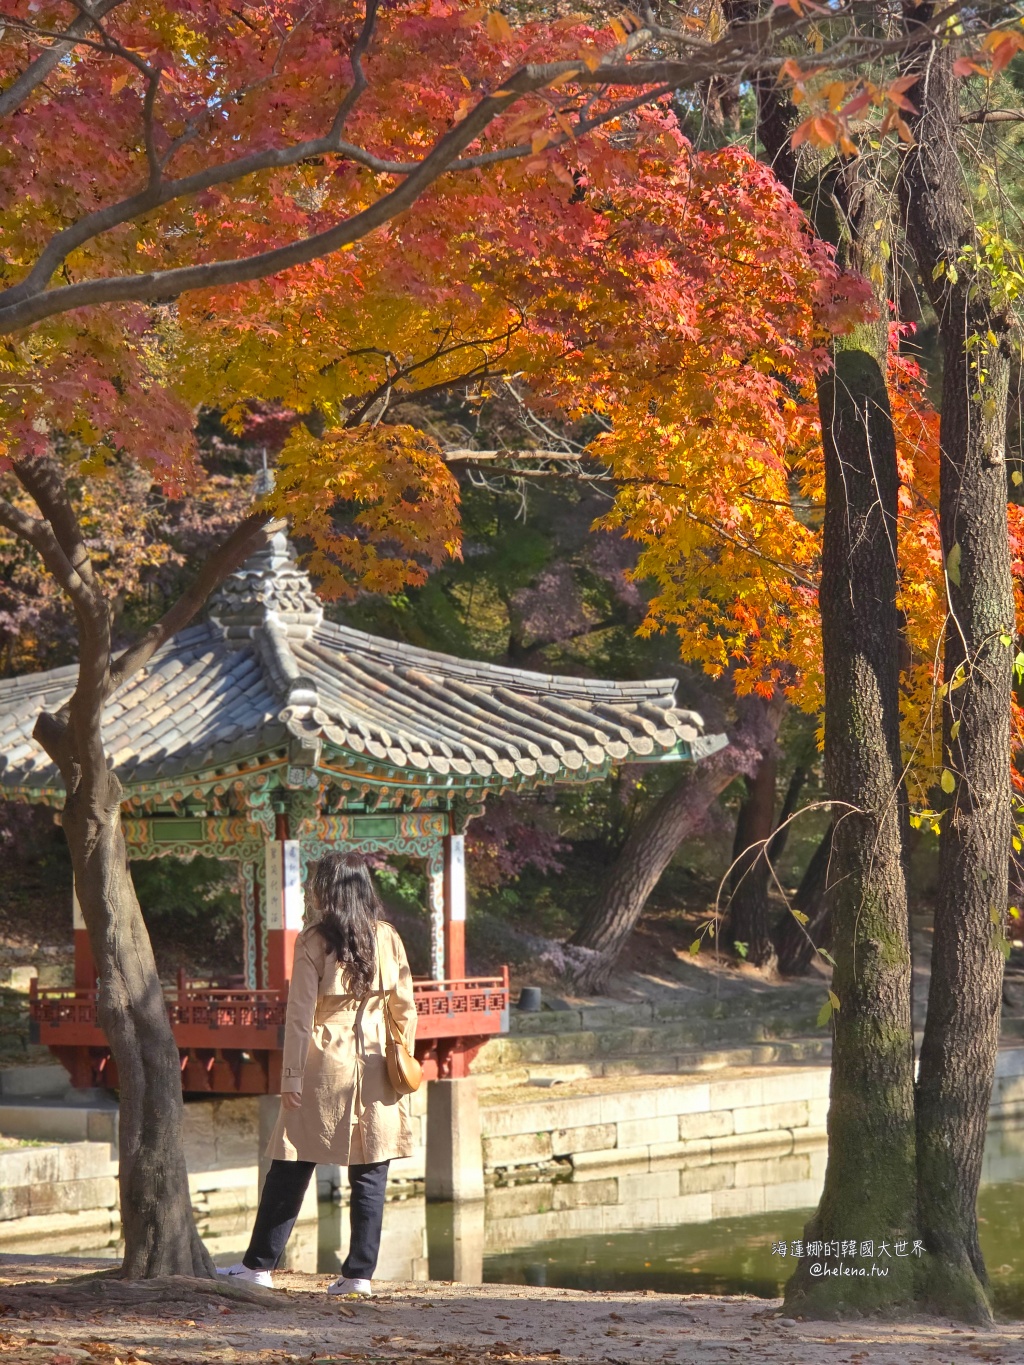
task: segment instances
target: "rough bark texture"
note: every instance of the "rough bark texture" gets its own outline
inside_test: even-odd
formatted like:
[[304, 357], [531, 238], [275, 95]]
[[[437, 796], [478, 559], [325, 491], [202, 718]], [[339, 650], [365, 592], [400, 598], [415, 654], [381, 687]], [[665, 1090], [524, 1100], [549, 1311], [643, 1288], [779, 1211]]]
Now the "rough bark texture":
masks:
[[792, 908], [808, 918], [804, 924], [788, 911], [781, 918], [776, 928], [774, 938], [778, 960], [778, 971], [784, 975], [805, 975], [817, 948], [831, 949], [831, 906], [827, 893], [832, 855], [834, 828], [830, 826], [811, 857], [792, 902]]
[[14, 473], [43, 514], [37, 518], [0, 499], [0, 522], [36, 550], [74, 606], [79, 638], [79, 671], [74, 695], [58, 714], [41, 713], [33, 734], [61, 771], [67, 794], [62, 820], [73, 865], [75, 885], [99, 974], [99, 1017], [116, 1064], [120, 1094], [119, 1177], [125, 1251], [121, 1274], [126, 1278], [178, 1275], [214, 1276], [216, 1272], [195, 1228], [184, 1154], [179, 1056], [148, 936], [131, 880], [121, 824], [122, 789], [103, 746], [102, 709], [119, 684], [192, 618], [211, 591], [280, 525], [259, 512], [246, 517], [200, 568], [192, 585], [165, 615], [118, 657], [112, 655], [111, 615], [58, 464], [37, 457], [13, 464]]
[[[914, 91], [916, 144], [906, 155], [902, 190], [907, 232], [938, 317], [943, 361], [941, 420], [940, 513], [950, 612], [944, 649], [943, 755], [955, 788], [945, 800], [927, 1018], [916, 1087], [920, 1225], [929, 1256], [927, 1294], [935, 1309], [976, 1321], [987, 1321], [986, 1274], [977, 1236], [976, 1202], [999, 1031], [1003, 959], [998, 943], [1006, 910], [1011, 811], [1009, 722], [1014, 614], [1007, 530], [1007, 491], [1004, 451], [1009, 364], [1007, 319], [993, 306], [990, 277], [972, 269], [962, 254], [975, 240], [973, 212], [958, 157], [959, 91], [952, 70], [953, 53], [939, 50], [923, 68]], [[910, 24], [928, 19], [929, 5], [908, 13]]]
[[99, 1016], [118, 1070], [120, 1097], [119, 1138], [119, 1182], [121, 1217], [125, 1246], [122, 1275], [131, 1279], [173, 1275], [213, 1276], [215, 1269], [199, 1237], [192, 1212], [182, 1134], [183, 1109], [179, 1059], [149, 939], [131, 881], [120, 821], [120, 784], [112, 773], [91, 800], [82, 788], [69, 794], [62, 820], [73, 862], [76, 888], [99, 973]]
[[776, 965], [776, 955], [771, 933], [771, 911], [769, 899], [770, 849], [774, 829], [777, 767], [777, 755], [774, 747], [765, 753], [752, 777], [747, 779], [747, 796], [739, 808], [733, 852], [733, 868], [730, 877], [730, 894], [723, 935], [731, 945], [743, 944], [747, 960], [753, 965], [771, 971]]
[[[826, 498], [820, 595], [825, 681], [825, 771], [835, 815], [832, 904], [835, 1012], [826, 1175], [820, 1205], [804, 1232], [806, 1241], [911, 1241], [915, 1232], [913, 1053], [910, 1001], [911, 971], [903, 849], [896, 612], [896, 547], [897, 477], [894, 439], [884, 376], [871, 350], [839, 350], [833, 369], [819, 381], [819, 395], [825, 452]], [[801, 1260], [786, 1289], [786, 1310], [816, 1317], [883, 1310], [913, 1300], [915, 1267], [909, 1258], [893, 1259], [886, 1278], [816, 1278], [815, 1265], [839, 1264], [808, 1256]]]
[[580, 990], [599, 990], [606, 982], [651, 893], [682, 840], [698, 828], [712, 802], [739, 775], [753, 771], [766, 749], [774, 746], [783, 702], [766, 703], [759, 698], [747, 698], [741, 704], [741, 722], [729, 745], [699, 764], [688, 768], [677, 783], [652, 808], [628, 836], [606, 880], [604, 889], [569, 945], [589, 950], [579, 966], [572, 968], [571, 979]]

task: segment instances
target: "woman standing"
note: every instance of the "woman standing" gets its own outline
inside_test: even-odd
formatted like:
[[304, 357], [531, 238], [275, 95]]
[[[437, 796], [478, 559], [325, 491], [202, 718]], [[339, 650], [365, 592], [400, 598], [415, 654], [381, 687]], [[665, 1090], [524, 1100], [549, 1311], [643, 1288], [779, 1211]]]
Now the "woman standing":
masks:
[[314, 864], [307, 887], [307, 926], [297, 938], [287, 1005], [281, 1091], [281, 1111], [266, 1154], [271, 1158], [249, 1246], [241, 1262], [224, 1273], [267, 1286], [284, 1250], [317, 1162], [347, 1165], [350, 1185], [350, 1243], [341, 1278], [328, 1288], [330, 1294], [369, 1296], [379, 1250], [389, 1160], [411, 1154], [410, 1098], [398, 1096], [387, 1074], [385, 1004], [410, 1053], [415, 1041], [416, 1014], [411, 973], [399, 934], [380, 918], [381, 904], [365, 861], [355, 854], [329, 853]]

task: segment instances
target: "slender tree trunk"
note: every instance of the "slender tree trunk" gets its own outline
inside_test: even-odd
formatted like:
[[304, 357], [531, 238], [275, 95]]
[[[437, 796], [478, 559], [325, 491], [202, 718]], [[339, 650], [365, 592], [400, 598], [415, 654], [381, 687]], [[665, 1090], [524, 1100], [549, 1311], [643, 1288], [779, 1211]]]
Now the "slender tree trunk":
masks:
[[183, 1110], [179, 1057], [149, 939], [131, 880], [120, 820], [121, 787], [115, 776], [109, 773], [101, 807], [69, 794], [62, 821], [73, 863], [76, 888], [99, 973], [99, 1017], [117, 1067], [120, 1097], [119, 1136], [119, 1180], [121, 1219], [125, 1245], [122, 1274], [130, 1279], [167, 1275], [213, 1276], [217, 1272], [197, 1233], [189, 1189], [182, 1134]]
[[[999, 1033], [1003, 959], [1000, 949], [1007, 898], [1011, 808], [1009, 715], [1015, 623], [1007, 529], [1007, 488], [1004, 452], [1009, 371], [1008, 320], [993, 304], [990, 276], [963, 255], [977, 244], [973, 212], [958, 156], [959, 94], [951, 50], [938, 49], [921, 68], [912, 96], [920, 112], [913, 122], [916, 145], [906, 153], [902, 189], [908, 235], [938, 316], [944, 366], [940, 434], [940, 515], [949, 604], [944, 653], [943, 762], [952, 790], [944, 801], [928, 1009], [916, 1091], [920, 1224], [929, 1260], [928, 1296], [935, 1309], [976, 1321], [988, 1320], [987, 1277], [978, 1241], [976, 1203]], [[931, 17], [932, 4], [907, 12], [910, 25]]]
[[605, 886], [569, 945], [589, 950], [584, 959], [570, 970], [573, 984], [583, 991], [603, 988], [650, 895], [682, 840], [698, 828], [712, 802], [737, 776], [753, 770], [766, 748], [774, 745], [782, 708], [781, 700], [766, 703], [759, 698], [746, 698], [741, 704], [742, 722], [731, 743], [716, 754], [685, 771], [679, 781], [655, 805], [628, 836], [606, 880]]
[[11, 516], [12, 530], [36, 550], [75, 608], [79, 643], [79, 670], [74, 694], [58, 714], [41, 713], [32, 733], [60, 770], [68, 793], [62, 820], [73, 865], [76, 890], [100, 976], [98, 1012], [117, 1069], [120, 1094], [119, 1178], [125, 1251], [121, 1274], [129, 1279], [178, 1274], [212, 1277], [217, 1273], [198, 1236], [192, 1212], [182, 1133], [183, 1110], [179, 1056], [148, 936], [131, 880], [121, 821], [122, 790], [104, 746], [102, 725], [103, 706], [126, 678], [145, 665], [159, 647], [190, 621], [212, 591], [280, 526], [260, 511], [249, 514], [208, 558], [189, 587], [158, 621], [115, 659], [112, 651], [110, 606], [100, 586], [59, 465], [45, 457], [13, 463], [15, 475], [40, 509], [42, 517]]
[[[865, 328], [836, 353], [834, 368], [819, 381], [826, 484], [820, 600], [825, 681], [825, 781], [834, 805], [832, 918], [833, 990], [840, 1004], [832, 1019], [834, 1029], [826, 1176], [819, 1207], [805, 1230], [805, 1242], [884, 1241], [909, 1251], [916, 1228], [911, 965], [905, 877], [899, 707], [896, 527], [898, 482], [895, 444], [884, 371], [887, 338], [884, 315], [878, 329]], [[806, 1254], [786, 1287], [786, 1311], [829, 1317], [888, 1309], [914, 1301], [915, 1263], [908, 1255], [890, 1260], [887, 1277], [816, 1277], [816, 1266], [839, 1264]], [[876, 246], [870, 225], [875, 208], [870, 188], [851, 179], [846, 185], [851, 236], [846, 252], [855, 259]]]
[[782, 917], [774, 933], [780, 974], [793, 976], [806, 974], [816, 948], [831, 949], [831, 917], [828, 893], [829, 873], [832, 858], [834, 826], [830, 826], [812, 855], [793, 900], [792, 908], [808, 918], [805, 924], [788, 911]]
[[746, 960], [761, 969], [773, 970], [776, 964], [775, 946], [772, 940], [769, 895], [769, 849], [774, 830], [777, 766], [777, 755], [774, 748], [765, 753], [753, 776], [747, 780], [747, 795], [739, 808], [734, 844], [729, 903], [722, 934], [731, 945], [744, 944]]
[[809, 775], [807, 767], [799, 766], [794, 769], [787, 787], [778, 819], [777, 827], [769, 845], [769, 859], [774, 862], [783, 856], [789, 839], [791, 828], [790, 820], [797, 810], [799, 799]]

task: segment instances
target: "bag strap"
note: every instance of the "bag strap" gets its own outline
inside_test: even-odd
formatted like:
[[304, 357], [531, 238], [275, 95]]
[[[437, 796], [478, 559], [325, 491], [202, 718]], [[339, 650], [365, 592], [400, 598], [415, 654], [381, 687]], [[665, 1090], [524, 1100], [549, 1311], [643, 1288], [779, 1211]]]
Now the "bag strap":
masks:
[[379, 987], [382, 998], [382, 1010], [384, 1018], [386, 1035], [389, 1042], [394, 1045], [396, 1029], [391, 1013], [389, 999], [390, 993], [384, 988], [382, 960], [379, 941], [379, 936], [375, 942], [377, 956]]

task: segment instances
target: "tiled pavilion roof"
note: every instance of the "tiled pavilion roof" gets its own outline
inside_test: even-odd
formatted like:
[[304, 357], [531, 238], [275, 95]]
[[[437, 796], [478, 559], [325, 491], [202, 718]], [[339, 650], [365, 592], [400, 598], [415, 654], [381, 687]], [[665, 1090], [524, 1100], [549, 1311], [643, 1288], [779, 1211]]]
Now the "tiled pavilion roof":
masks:
[[[161, 788], [186, 787], [267, 767], [267, 760], [318, 770], [323, 778], [356, 777], [359, 781], [456, 792], [592, 779], [616, 762], [700, 757], [724, 745], [724, 736], [704, 736], [700, 716], [674, 706], [675, 679], [621, 682], [554, 676], [460, 659], [380, 638], [324, 620], [322, 608], [282, 534], [226, 582], [211, 604], [210, 621], [183, 631], [122, 687], [105, 710], [105, 740], [126, 792], [153, 801]], [[59, 707], [71, 695], [77, 670], [74, 666], [0, 682], [0, 788], [29, 800], [61, 800], [60, 776], [30, 735], [38, 712]]]

